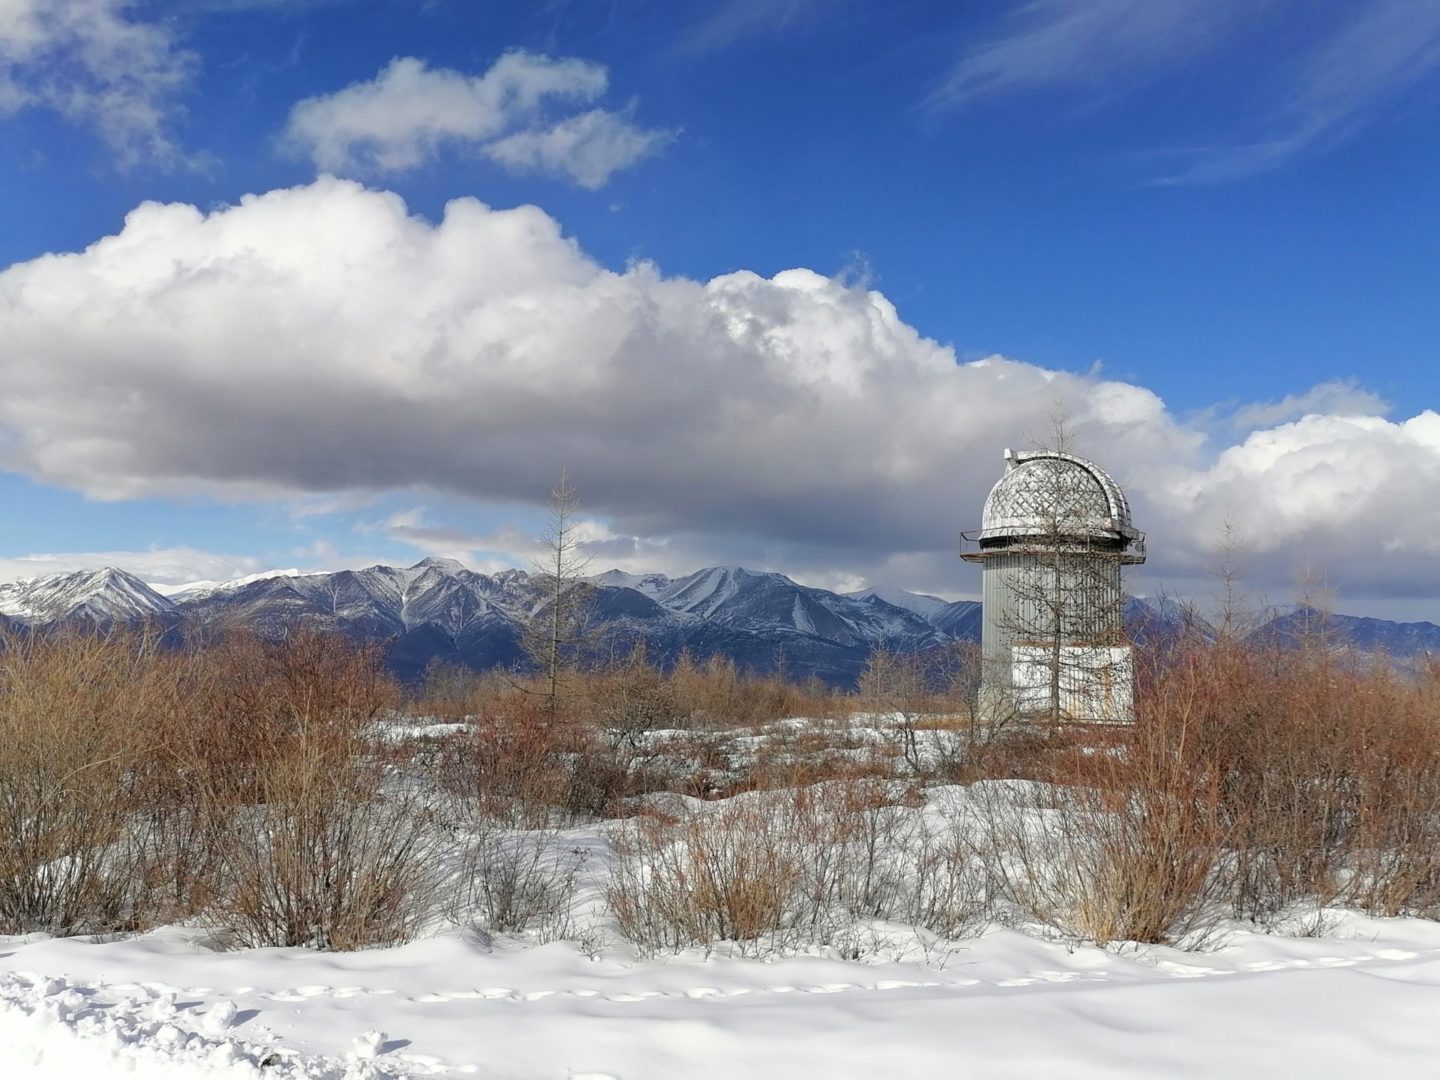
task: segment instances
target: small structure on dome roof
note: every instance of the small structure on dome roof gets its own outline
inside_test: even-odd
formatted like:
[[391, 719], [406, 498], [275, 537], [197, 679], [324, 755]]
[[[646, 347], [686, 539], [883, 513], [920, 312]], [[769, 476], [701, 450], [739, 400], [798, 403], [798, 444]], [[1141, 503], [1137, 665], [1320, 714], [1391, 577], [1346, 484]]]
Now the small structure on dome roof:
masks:
[[990, 720], [1013, 714], [1063, 721], [1129, 722], [1133, 715], [1133, 658], [1124, 634], [1121, 567], [1145, 562], [1144, 535], [1133, 527], [1128, 503], [1119, 485], [1092, 461], [1059, 451], [1014, 452], [1006, 449], [1004, 473], [985, 499], [980, 530], [962, 534], [968, 545], [961, 558], [981, 564], [983, 581], [981, 711]]

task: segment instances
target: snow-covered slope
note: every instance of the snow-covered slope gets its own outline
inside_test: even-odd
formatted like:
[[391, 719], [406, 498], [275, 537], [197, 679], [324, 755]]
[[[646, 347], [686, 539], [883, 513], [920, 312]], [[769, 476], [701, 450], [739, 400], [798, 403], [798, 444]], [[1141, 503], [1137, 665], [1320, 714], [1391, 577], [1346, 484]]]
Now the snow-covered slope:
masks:
[[712, 567], [669, 582], [653, 595], [664, 608], [734, 626], [754, 629], [781, 628], [845, 643], [919, 648], [943, 643], [930, 626], [913, 612], [873, 596], [859, 599], [800, 585], [780, 573], [750, 571], [740, 566]]
[[44, 576], [23, 581], [0, 584], [0, 613], [25, 623], [40, 624], [75, 619], [103, 622], [125, 621], [173, 613], [177, 609], [173, 602], [130, 573], [113, 567]]
[[673, 584], [672, 579], [662, 574], [655, 573], [640, 575], [628, 573], [617, 569], [611, 570], [591, 577], [589, 581], [597, 586], [630, 589], [651, 597], [657, 597]]
[[302, 572], [297, 568], [268, 570], [237, 578], [217, 581], [211, 580], [196, 581], [178, 585], [149, 583], [153, 590], [177, 603], [186, 600], [193, 600], [219, 592], [232, 591], [254, 582], [276, 577], [293, 577], [300, 576]]
[[927, 594], [919, 594], [896, 588], [868, 588], [862, 590], [847, 592], [844, 596], [859, 600], [866, 600], [872, 597], [876, 597], [892, 605], [912, 612], [929, 621], [949, 604], [946, 600]]

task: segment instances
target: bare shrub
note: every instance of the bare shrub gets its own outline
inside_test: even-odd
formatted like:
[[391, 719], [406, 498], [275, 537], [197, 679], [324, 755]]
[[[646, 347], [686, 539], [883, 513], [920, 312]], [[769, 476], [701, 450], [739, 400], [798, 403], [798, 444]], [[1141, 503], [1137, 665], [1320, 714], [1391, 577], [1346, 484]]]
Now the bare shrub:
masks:
[[[857, 956], [856, 921], [907, 922], [952, 937], [983, 923], [987, 897], [971, 848], [958, 831], [939, 835], [919, 817], [918, 795], [872, 780], [749, 794], [710, 806], [688, 804], [669, 814], [649, 812], [611, 831], [616, 857], [605, 895], [622, 934], [646, 954], [730, 941], [741, 954], [763, 956], [779, 951], [848, 942], [847, 951]], [[884, 935], [876, 935], [866, 947], [879, 949]]]
[[458, 922], [476, 925], [490, 932], [513, 933], [534, 929], [546, 940], [568, 937], [570, 909], [584, 860], [583, 854], [565, 850], [558, 827], [515, 829], [495, 819], [477, 815], [462, 823], [462, 849], [451, 899], [451, 917]]
[[410, 710], [414, 713], [450, 722], [461, 721], [481, 712], [509, 692], [513, 694], [514, 678], [498, 670], [476, 671], [462, 665], [436, 659], [426, 667], [423, 683], [411, 693]]
[[129, 815], [137, 808], [131, 769], [148, 749], [134, 735], [154, 693], [158, 643], [151, 637], [69, 633], [56, 636], [9, 635], [0, 644], [0, 931], [11, 933], [39, 930], [65, 935], [133, 926], [140, 900], [127, 846]]
[[576, 818], [576, 802], [608, 800], [609, 796], [582, 790], [588, 782], [585, 762], [601, 749], [573, 719], [562, 713], [553, 716], [538, 698], [514, 696], [495, 702], [474, 721], [468, 733], [448, 741], [441, 756], [438, 777], [445, 796], [445, 806], [460, 850], [449, 900], [451, 918], [492, 932], [507, 933], [536, 929], [546, 938], [566, 936], [570, 905], [581, 863], [561, 850], [561, 830]]
[[687, 809], [672, 819], [646, 813], [611, 833], [618, 857], [607, 888], [607, 899], [623, 935], [645, 952], [674, 951], [724, 940], [742, 943], [759, 952], [768, 951], [795, 919], [801, 874], [800, 860], [793, 838], [787, 835], [781, 808], [753, 798], [721, 804], [708, 813]]
[[913, 653], [898, 653], [878, 648], [870, 656], [859, 680], [858, 695], [875, 717], [885, 722], [898, 744], [901, 757], [911, 774], [920, 774], [927, 764], [921, 753], [918, 733], [921, 723], [928, 717], [942, 711], [922, 660]]
[[[1227, 835], [1220, 806], [1220, 781], [1214, 768], [1191, 752], [1195, 682], [1176, 680], [1154, 689], [1134, 727], [1077, 729], [1067, 738], [1068, 748], [1051, 758], [1061, 784], [1041, 790], [1027, 785], [987, 785], [982, 789], [994, 863], [1008, 896], [1024, 916], [1074, 937], [1102, 943], [1117, 941], [1192, 943], [1204, 937], [1217, 918], [1214, 903], [1216, 874], [1224, 859]], [[1035, 806], [1036, 790], [1048, 791], [1049, 807]]]
[[256, 732], [254, 769], [237, 789], [233, 781], [217, 777], [212, 784], [213, 797], [229, 806], [224, 829], [222, 876], [212, 917], [242, 945], [306, 946], [342, 950], [406, 941], [427, 920], [433, 892], [431, 832], [419, 810], [416, 794], [372, 740], [370, 725], [393, 698], [393, 688], [380, 673], [376, 654], [313, 631], [299, 629], [281, 642], [249, 643], [248, 665], [230, 673], [254, 711], [247, 718]]
[[225, 886], [215, 916], [241, 946], [300, 946], [344, 950], [407, 941], [427, 920], [432, 887], [430, 841], [411, 800], [397, 792], [381, 794], [382, 773], [356, 759], [348, 760], [306, 748], [273, 761], [265, 783], [263, 804], [239, 811], [226, 835]]
[[1016, 803], [1013, 790], [993, 794], [990, 815], [1009, 894], [1030, 917], [1092, 940], [1172, 941], [1196, 937], [1224, 904], [1234, 914], [1267, 925], [1290, 925], [1295, 912], [1343, 902], [1386, 914], [1435, 912], [1440, 895], [1440, 720], [1424, 679], [1410, 680], [1382, 661], [1360, 659], [1317, 637], [1276, 646], [1221, 635], [1218, 640], [1184, 639], [1141, 668], [1135, 725], [1070, 734], [1050, 753], [1040, 778], [1057, 783], [1051, 807], [1039, 812]]
[[1216, 854], [1207, 837], [1195, 837], [1193, 813], [1185, 807], [1150, 798], [1113, 807], [1096, 789], [1074, 788], [1057, 791], [1052, 807], [1037, 809], [1023, 789], [1007, 787], [988, 792], [985, 812], [997, 871], [1007, 896], [1025, 918], [1054, 928], [1069, 936], [1102, 944], [1114, 941], [1181, 942], [1207, 926], [1207, 882]]
[[617, 750], [641, 755], [648, 749], [646, 736], [653, 732], [677, 727], [685, 718], [677, 702], [673, 685], [649, 659], [643, 643], [635, 646], [623, 661], [613, 666], [596, 679], [590, 693], [590, 707], [604, 729], [606, 740]]
[[472, 813], [520, 828], [547, 827], [569, 813], [576, 762], [589, 739], [587, 733], [568, 713], [551, 714], [542, 702], [534, 698], [515, 696], [501, 700], [473, 720], [469, 731], [448, 741], [441, 755], [437, 776], [446, 792], [473, 808]]
[[1177, 750], [1189, 771], [1214, 778], [1218, 818], [1228, 847], [1222, 891], [1235, 915], [1265, 924], [1285, 919], [1294, 907], [1347, 903], [1386, 913], [1434, 911], [1440, 874], [1436, 840], [1440, 838], [1440, 718], [1423, 679], [1409, 679], [1383, 660], [1357, 658], [1319, 636], [1281, 645], [1238, 641], [1222, 635], [1216, 642], [1193, 641], [1169, 654], [1160, 668], [1141, 677], [1141, 724], [1175, 726], [1174, 703], [1182, 700], [1190, 737]]
[[720, 654], [711, 655], [702, 665], [687, 653], [681, 655], [669, 673], [667, 680], [678, 710], [694, 726], [713, 729], [753, 726], [792, 716], [833, 716], [842, 711], [838, 697], [833, 691], [814, 680], [797, 685], [774, 673], [767, 675], [743, 672], [731, 659]]

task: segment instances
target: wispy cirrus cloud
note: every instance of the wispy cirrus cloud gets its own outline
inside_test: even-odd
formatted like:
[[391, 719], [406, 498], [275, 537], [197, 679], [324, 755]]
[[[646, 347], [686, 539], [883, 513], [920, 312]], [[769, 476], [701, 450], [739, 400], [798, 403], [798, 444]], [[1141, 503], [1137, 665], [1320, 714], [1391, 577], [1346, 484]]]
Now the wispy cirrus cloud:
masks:
[[1012, 90], [1081, 84], [1101, 89], [1130, 85], [1211, 48], [1242, 15], [1246, 8], [1235, 0], [1031, 0], [1015, 7], [1007, 21], [1007, 31], [965, 51], [930, 92], [925, 103], [935, 109], [958, 107], [985, 95]]
[[723, 0], [713, 6], [705, 16], [686, 30], [679, 41], [679, 51], [683, 53], [707, 52], [724, 48], [744, 39], [780, 33], [796, 26], [808, 24], [821, 9], [837, 6], [838, 0]]
[[1197, 149], [1184, 169], [1168, 179], [1173, 183], [1215, 183], [1267, 171], [1308, 150], [1321, 149], [1345, 139], [1382, 106], [1440, 67], [1440, 4], [1402, 0], [1372, 0], [1355, 6], [1352, 14], [1317, 46], [1294, 63], [1283, 97], [1260, 122], [1266, 133], [1257, 140]]
[[926, 95], [925, 106], [935, 111], [966, 107], [981, 98], [1027, 90], [1080, 91], [1101, 96], [1123, 94], [1173, 75], [1230, 45], [1246, 45], [1245, 58], [1227, 62], [1227, 78], [1255, 83], [1247, 115], [1216, 119], [1198, 111], [1189, 122], [1231, 128], [1235, 137], [1157, 153], [1178, 164], [1159, 183], [1204, 184], [1234, 180], [1273, 169], [1298, 156], [1337, 145], [1372, 119], [1378, 110], [1440, 67], [1440, 5], [1416, 0], [1372, 0], [1363, 4], [1314, 3], [1308, 0], [1031, 0], [1014, 8], [1000, 33], [964, 51]]
[[310, 157], [319, 169], [337, 173], [397, 174], [418, 168], [453, 147], [484, 155], [512, 171], [551, 173], [592, 189], [605, 185], [613, 174], [655, 152], [671, 135], [667, 132], [642, 128], [634, 123], [629, 113], [596, 108], [557, 117], [556, 113], [595, 103], [608, 89], [608, 71], [603, 65], [574, 58], [556, 58], [515, 50], [502, 56], [479, 76], [431, 66], [414, 57], [396, 57], [372, 79], [356, 82], [335, 92], [302, 100], [293, 107], [282, 139], [293, 151]]

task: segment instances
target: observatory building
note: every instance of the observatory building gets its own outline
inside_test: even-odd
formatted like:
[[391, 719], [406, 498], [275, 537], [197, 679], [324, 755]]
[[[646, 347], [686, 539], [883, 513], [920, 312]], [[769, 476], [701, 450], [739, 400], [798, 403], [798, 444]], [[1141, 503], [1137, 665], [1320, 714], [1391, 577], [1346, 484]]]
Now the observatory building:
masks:
[[1005, 450], [1005, 472], [985, 500], [980, 531], [965, 533], [964, 560], [981, 564], [983, 575], [981, 716], [1021, 715], [1080, 722], [1127, 722], [1132, 719], [1133, 657], [1124, 635], [1121, 567], [1145, 561], [1144, 535], [1132, 527], [1128, 503], [1118, 484], [1098, 466], [1077, 456], [1049, 451], [1015, 453]]

